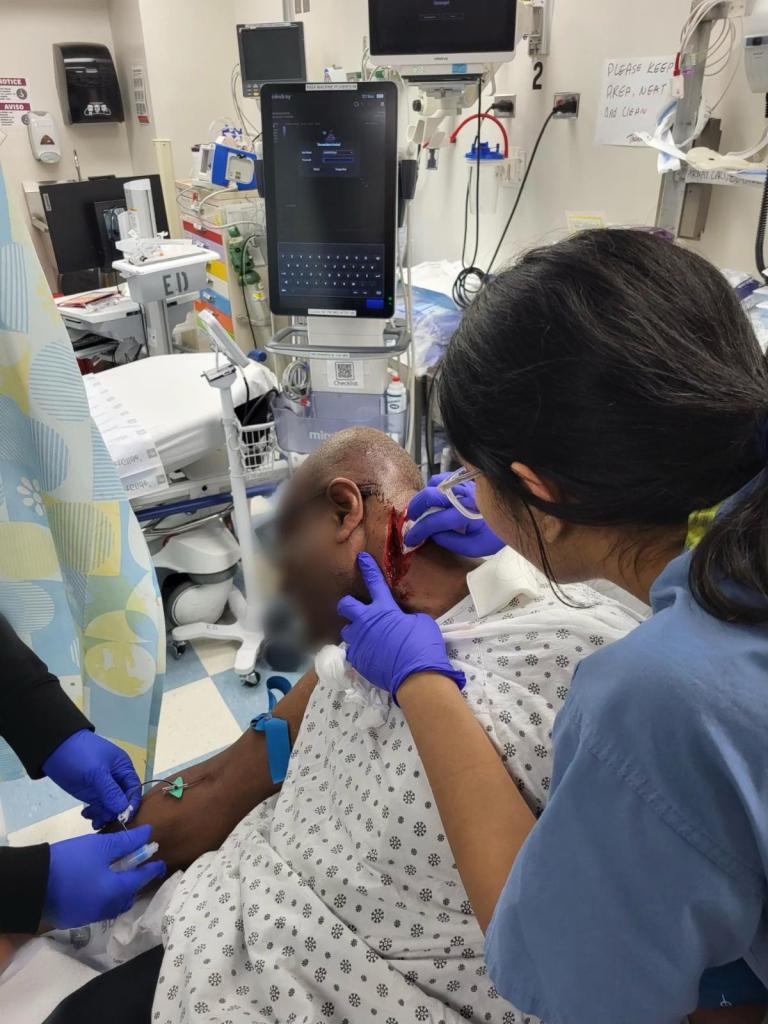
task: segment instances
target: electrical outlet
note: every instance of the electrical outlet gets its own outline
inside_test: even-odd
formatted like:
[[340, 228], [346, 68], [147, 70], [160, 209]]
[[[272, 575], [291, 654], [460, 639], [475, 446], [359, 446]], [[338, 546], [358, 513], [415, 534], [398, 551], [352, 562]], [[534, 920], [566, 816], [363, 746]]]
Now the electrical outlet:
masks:
[[[499, 119], [513, 119], [516, 115], [516, 95], [504, 94], [494, 96], [493, 108], [491, 112]], [[498, 109], [500, 105], [503, 109]]]
[[554, 119], [577, 119], [579, 115], [580, 103], [580, 93], [572, 92], [555, 93], [553, 104], [553, 109], [569, 101], [575, 101], [576, 111], [557, 111], [554, 115]]

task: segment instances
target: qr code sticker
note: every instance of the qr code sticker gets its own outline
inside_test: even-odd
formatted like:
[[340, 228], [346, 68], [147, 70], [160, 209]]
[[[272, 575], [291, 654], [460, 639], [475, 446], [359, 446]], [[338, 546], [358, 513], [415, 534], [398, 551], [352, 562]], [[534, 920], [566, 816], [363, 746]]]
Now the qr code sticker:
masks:
[[336, 378], [341, 382], [350, 382], [355, 380], [355, 368], [353, 362], [336, 362]]

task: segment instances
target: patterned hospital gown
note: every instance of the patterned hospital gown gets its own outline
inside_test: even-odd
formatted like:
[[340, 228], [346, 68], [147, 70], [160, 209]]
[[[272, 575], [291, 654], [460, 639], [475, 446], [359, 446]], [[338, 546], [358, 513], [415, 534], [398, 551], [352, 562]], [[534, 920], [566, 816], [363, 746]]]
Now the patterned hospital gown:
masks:
[[[310, 700], [282, 792], [247, 815], [218, 852], [202, 856], [186, 873], [172, 899], [162, 927], [166, 951], [152, 1016], [158, 1024], [269, 1022], [292, 1024], [408, 1024], [469, 1021], [515, 1024], [536, 1020], [519, 1013], [496, 993], [483, 963], [483, 937], [464, 892], [430, 789], [401, 710], [368, 685], [346, 664], [341, 648], [323, 649], [316, 660], [319, 682]], [[544, 806], [551, 772], [550, 733], [576, 663], [596, 648], [625, 634], [639, 618], [586, 588], [569, 589], [584, 608], [571, 609], [556, 600], [542, 578], [523, 571], [505, 554], [490, 589], [503, 596], [503, 606], [488, 608], [489, 563], [480, 569], [486, 585], [469, 588], [482, 596], [481, 616], [471, 595], [440, 620], [453, 662], [467, 673], [466, 698], [535, 812]]]

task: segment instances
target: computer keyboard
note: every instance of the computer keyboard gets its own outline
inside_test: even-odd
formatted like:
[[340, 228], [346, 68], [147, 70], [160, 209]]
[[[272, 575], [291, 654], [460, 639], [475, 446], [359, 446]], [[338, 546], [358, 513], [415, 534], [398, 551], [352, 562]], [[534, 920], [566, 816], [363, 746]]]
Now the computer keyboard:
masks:
[[280, 290], [282, 296], [312, 296], [320, 298], [365, 298], [370, 308], [383, 308], [385, 281], [385, 249], [384, 245], [356, 244], [351, 245], [335, 244], [280, 243], [278, 247]]

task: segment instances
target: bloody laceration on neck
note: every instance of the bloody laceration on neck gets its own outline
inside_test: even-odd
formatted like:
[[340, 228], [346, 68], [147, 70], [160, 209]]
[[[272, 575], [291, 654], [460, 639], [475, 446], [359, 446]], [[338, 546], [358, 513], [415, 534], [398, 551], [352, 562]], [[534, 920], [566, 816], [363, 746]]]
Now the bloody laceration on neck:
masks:
[[407, 508], [400, 513], [392, 506], [388, 520], [383, 559], [383, 570], [389, 586], [394, 589], [404, 577], [408, 571], [412, 555], [403, 552], [403, 530], [407, 517]]

